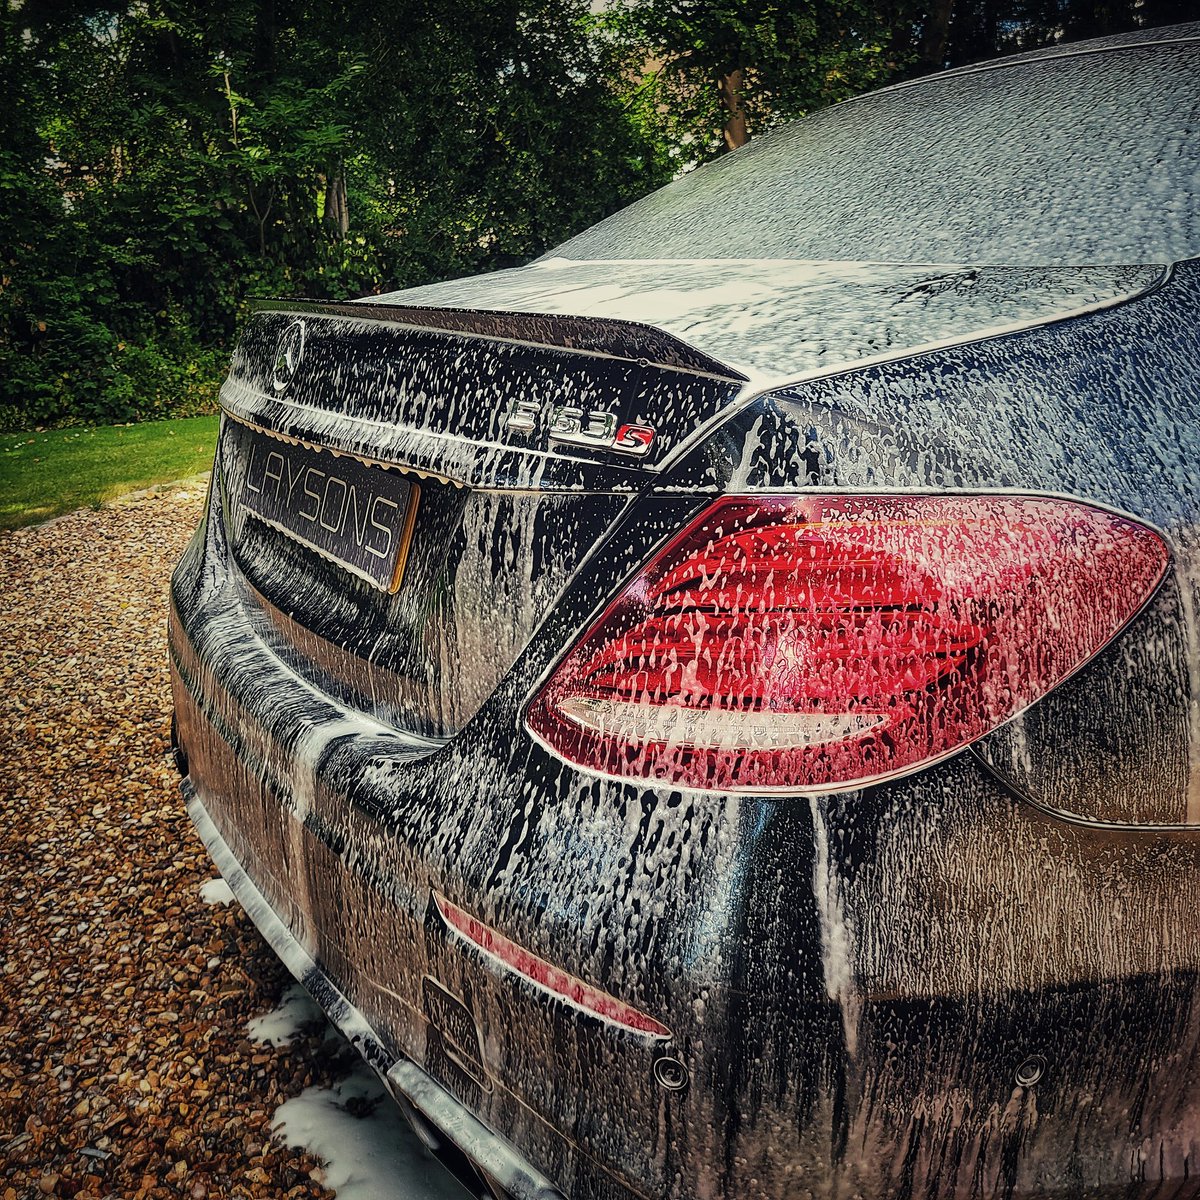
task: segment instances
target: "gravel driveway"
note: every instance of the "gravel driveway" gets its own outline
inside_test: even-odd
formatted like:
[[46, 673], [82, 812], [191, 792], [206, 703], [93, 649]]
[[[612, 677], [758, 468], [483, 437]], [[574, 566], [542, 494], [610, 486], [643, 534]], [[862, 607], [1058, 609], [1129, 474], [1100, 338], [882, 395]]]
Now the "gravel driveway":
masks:
[[325, 1196], [316, 1159], [270, 1142], [270, 1121], [278, 1104], [313, 1083], [331, 1083], [338, 1075], [337, 1047], [316, 1031], [280, 1049], [255, 1045], [247, 1038], [246, 1021], [273, 1008], [289, 979], [239, 908], [205, 904], [199, 889], [214, 873], [186, 817], [168, 752], [170, 700], [165, 661], [165, 598], [169, 571], [200, 516], [202, 494], [178, 491], [99, 511], [76, 513], [48, 526], [0, 536], [0, 595], [3, 599], [0, 804], [0, 1200], [61, 1196], [90, 1197]]

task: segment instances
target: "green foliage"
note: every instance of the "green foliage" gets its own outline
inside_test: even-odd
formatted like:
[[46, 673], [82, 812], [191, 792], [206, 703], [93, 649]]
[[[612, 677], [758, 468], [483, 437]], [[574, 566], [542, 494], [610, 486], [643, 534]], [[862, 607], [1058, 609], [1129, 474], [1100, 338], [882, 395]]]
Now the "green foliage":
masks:
[[218, 8], [200, 0], [28, 0], [0, 11], [0, 68], [14, 102], [0, 118], [0, 203], [0, 426], [122, 420], [211, 407], [225, 355], [248, 296], [279, 294], [344, 297], [522, 262], [670, 177], [670, 163], [619, 91], [613, 50], [594, 34], [586, 0], [548, 0], [532, 6], [501, 0], [468, 8], [448, 0], [383, 5], [375, 0], [241, 0]]
[[848, 0], [835, 4], [814, 0], [617, 0], [604, 17], [615, 38], [641, 47], [651, 68], [644, 81], [675, 125], [682, 123], [692, 159], [701, 160], [726, 150], [731, 101], [720, 90], [720, 81], [731, 80], [750, 132], [845, 99], [896, 78], [909, 64], [912, 55], [893, 46], [895, 32], [920, 17], [914, 5], [908, 13], [897, 5]]

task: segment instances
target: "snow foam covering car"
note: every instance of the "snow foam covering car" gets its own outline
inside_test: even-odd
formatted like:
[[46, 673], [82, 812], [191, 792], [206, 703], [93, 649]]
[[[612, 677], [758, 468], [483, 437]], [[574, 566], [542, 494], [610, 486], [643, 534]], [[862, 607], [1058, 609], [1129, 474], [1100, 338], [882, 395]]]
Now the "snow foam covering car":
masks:
[[790, 1200], [793, 1196], [1078, 1197], [1183, 1195], [1200, 1162], [1200, 645], [1200, 263], [1197, 193], [1200, 28], [1187, 26], [951, 73], [860, 99], [768, 136], [619, 213], [527, 268], [344, 304], [262, 303], [248, 321], [231, 365], [208, 514], [173, 578], [170, 636], [183, 788], [199, 830], [234, 892], [289, 966], [356, 1043], [426, 1139], [498, 1195], [586, 1200]]

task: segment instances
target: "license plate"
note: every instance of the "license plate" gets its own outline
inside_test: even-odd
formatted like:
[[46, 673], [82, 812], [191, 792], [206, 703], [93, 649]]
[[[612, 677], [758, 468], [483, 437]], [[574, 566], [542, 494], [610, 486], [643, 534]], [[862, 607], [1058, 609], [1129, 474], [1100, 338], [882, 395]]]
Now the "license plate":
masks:
[[229, 421], [227, 428], [238, 452], [232, 457], [242, 466], [239, 502], [251, 515], [389, 593], [397, 591], [401, 583], [419, 497], [418, 484], [395, 471], [347, 456], [290, 443]]

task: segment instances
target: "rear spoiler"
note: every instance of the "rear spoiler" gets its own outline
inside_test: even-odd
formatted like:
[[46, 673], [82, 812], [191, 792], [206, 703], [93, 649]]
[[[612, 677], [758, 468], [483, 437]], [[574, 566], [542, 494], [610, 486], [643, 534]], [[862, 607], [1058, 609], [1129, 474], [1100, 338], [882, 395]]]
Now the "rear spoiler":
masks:
[[748, 376], [659, 328], [638, 322], [601, 318], [468, 309], [423, 307], [373, 303], [369, 301], [336, 302], [301, 299], [265, 299], [252, 301], [252, 311], [292, 312], [305, 315], [349, 317], [540, 346], [549, 346], [641, 362], [740, 383], [747, 381]]

